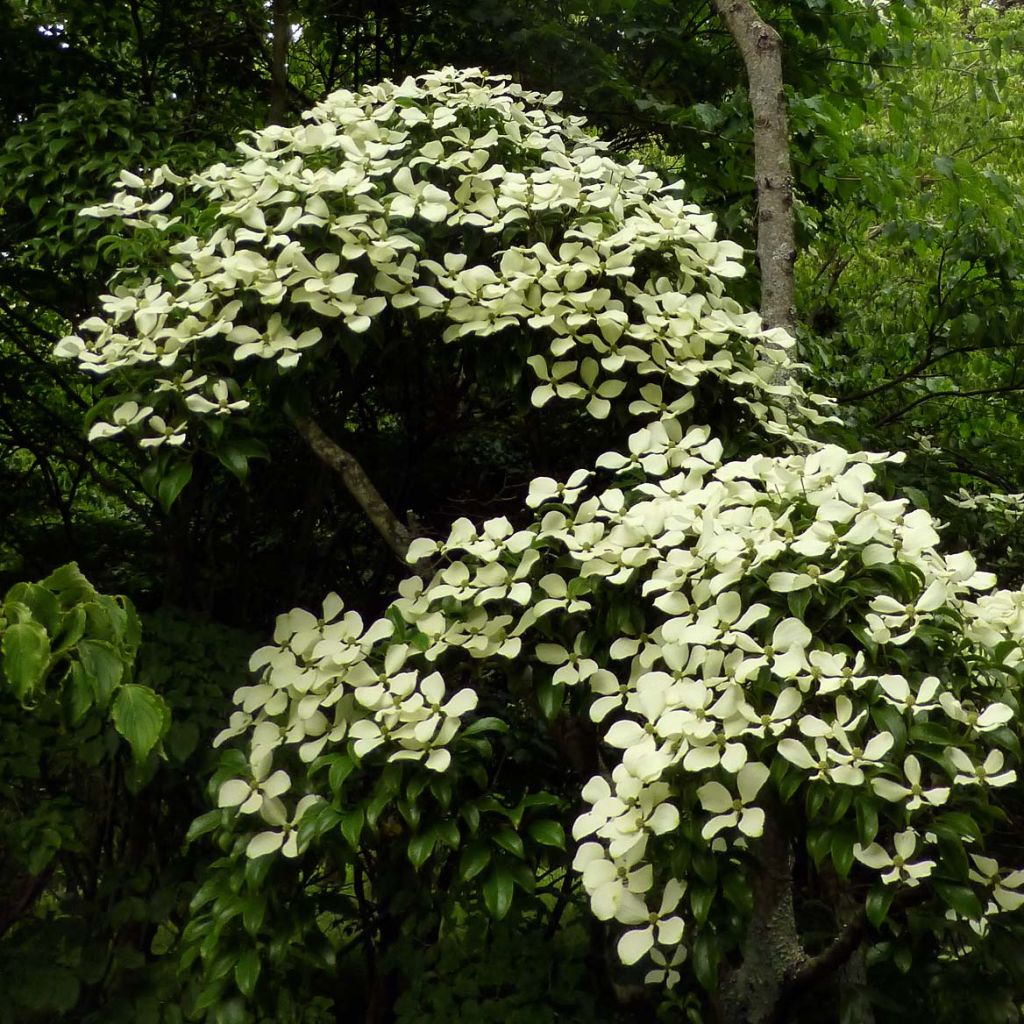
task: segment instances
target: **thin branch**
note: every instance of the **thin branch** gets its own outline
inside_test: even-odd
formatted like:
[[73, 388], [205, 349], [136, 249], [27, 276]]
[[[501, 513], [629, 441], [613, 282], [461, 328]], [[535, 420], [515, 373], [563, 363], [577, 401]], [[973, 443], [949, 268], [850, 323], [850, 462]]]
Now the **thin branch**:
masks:
[[864, 400], [905, 382], [922, 373], [931, 366], [949, 357], [974, 352], [993, 350], [1002, 346], [988, 344], [947, 349], [937, 353], [927, 354], [912, 367], [892, 378], [864, 391], [854, 394], [837, 398], [837, 404], [847, 404]]
[[885, 426], [900, 419], [919, 405], [931, 400], [939, 398], [952, 398], [956, 399], [991, 396], [1016, 392], [1024, 391], [1024, 384], [1011, 384], [998, 387], [977, 389], [968, 391], [949, 390], [932, 392], [919, 397], [902, 408], [878, 421], [876, 426]]
[[[819, 954], [807, 958], [788, 978], [783, 994], [777, 1006], [775, 1024], [784, 1024], [791, 1019], [788, 1014], [794, 999], [834, 973], [845, 964], [861, 945], [871, 929], [865, 907], [860, 907], [827, 947]], [[889, 911], [890, 916], [897, 910], [906, 910], [925, 902], [933, 896], [933, 891], [926, 883], [913, 888], [902, 888], [896, 893]]]

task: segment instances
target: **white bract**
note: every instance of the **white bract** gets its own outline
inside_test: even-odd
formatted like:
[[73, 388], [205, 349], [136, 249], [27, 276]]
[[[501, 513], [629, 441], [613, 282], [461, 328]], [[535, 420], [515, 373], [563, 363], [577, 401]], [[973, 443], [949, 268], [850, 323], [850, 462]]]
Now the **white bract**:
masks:
[[[295, 126], [254, 133], [232, 165], [218, 164], [184, 182], [160, 170], [148, 182], [126, 175], [114, 201], [91, 212], [143, 229], [177, 231], [164, 185], [187, 186], [216, 210], [210, 233], [174, 242], [172, 277], [125, 279], [57, 350], [96, 374], [125, 374], [133, 393], [92, 436], [136, 431], [147, 446], [184, 444], [198, 419], [237, 417], [256, 396], [241, 374], [253, 360], [271, 361], [282, 374], [325, 357], [326, 334], [363, 333], [368, 345], [404, 324], [434, 321], [439, 344], [529, 342], [535, 404], [575, 401], [593, 418], [632, 415], [636, 424], [623, 445], [561, 480], [541, 476], [530, 485], [523, 522], [458, 520], [445, 540], [415, 540], [408, 561], [435, 560], [432, 579], [408, 578], [384, 617], [368, 625], [331, 594], [320, 615], [293, 610], [251, 662], [259, 678], [236, 693], [238, 709], [216, 741], [245, 737], [251, 769], [220, 787], [220, 804], [269, 823], [250, 840], [249, 855], [304, 853], [297, 822], [327, 788], [325, 759], [344, 751], [363, 773], [400, 770], [456, 778], [464, 765], [489, 778], [470, 733], [489, 685], [511, 674], [565, 695], [570, 712], [597, 724], [608, 770], [585, 783], [575, 865], [596, 915], [625, 927], [617, 951], [628, 965], [650, 955], [652, 981], [675, 982], [688, 939], [699, 931], [667, 854], [695, 843], [753, 877], [748, 849], [763, 833], [771, 807], [832, 798], [869, 804], [880, 820], [872, 837], [851, 847], [859, 870], [887, 885], [915, 886], [934, 873], [954, 872], [928, 827], [949, 809], [968, 814], [1014, 781], [1015, 682], [1023, 662], [1024, 594], [998, 590], [967, 554], [940, 553], [938, 525], [926, 511], [872, 488], [894, 454], [849, 451], [808, 437], [827, 403], [780, 376], [791, 340], [728, 297], [722, 280], [741, 274], [739, 247], [715, 239], [715, 223], [637, 163], [622, 164], [575, 119], [503, 79], [447, 69], [414, 79], [332, 94]], [[701, 420], [700, 394], [710, 390], [732, 401], [743, 426], [726, 445]], [[1016, 874], [994, 883], [986, 861], [974, 871], [1000, 908], [1016, 903]]]

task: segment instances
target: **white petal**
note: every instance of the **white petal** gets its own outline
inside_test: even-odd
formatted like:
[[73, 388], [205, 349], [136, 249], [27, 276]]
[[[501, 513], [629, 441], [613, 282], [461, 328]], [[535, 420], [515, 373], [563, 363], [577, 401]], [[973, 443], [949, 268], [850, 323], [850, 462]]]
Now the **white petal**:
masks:
[[804, 745], [795, 739], [787, 738], [779, 742], [777, 749], [779, 754], [791, 763], [805, 770], [813, 769], [816, 765], [810, 754]]
[[284, 836], [282, 832], [272, 831], [265, 831], [254, 836], [249, 842], [246, 848], [247, 857], [254, 858], [278, 851], [284, 842]]
[[720, 783], [712, 781], [701, 786], [697, 791], [697, 795], [704, 810], [714, 814], [726, 813], [732, 809], [734, 798], [727, 788]]
[[218, 794], [218, 806], [222, 808], [238, 806], [248, 799], [252, 791], [252, 786], [246, 781], [239, 779], [231, 779], [223, 783]]
[[746, 764], [739, 772], [737, 776], [737, 785], [741, 799], [744, 804], [750, 803], [755, 797], [769, 777], [770, 771], [766, 765], [754, 762]]
[[622, 963], [628, 966], [634, 964], [650, 951], [654, 944], [654, 931], [652, 926], [645, 929], [629, 931], [622, 936], [617, 945], [617, 952]]
[[743, 812], [740, 818], [739, 825], [739, 830], [749, 837], [754, 838], [763, 835], [765, 820], [765, 813], [763, 809], [758, 807], [747, 807]]
[[892, 862], [890, 857], [880, 845], [873, 843], [866, 848], [858, 844], [854, 845], [853, 852], [856, 859], [867, 866], [878, 870], [890, 866]]

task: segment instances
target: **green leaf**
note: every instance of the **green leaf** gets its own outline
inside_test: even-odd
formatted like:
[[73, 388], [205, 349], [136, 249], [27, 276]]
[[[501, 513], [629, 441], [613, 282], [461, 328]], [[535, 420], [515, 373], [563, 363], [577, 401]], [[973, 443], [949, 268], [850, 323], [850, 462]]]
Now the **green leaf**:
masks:
[[149, 688], [138, 684], [125, 684], [118, 692], [112, 710], [112, 716], [116, 730], [128, 741], [137, 762], [145, 760], [170, 726], [170, 711], [162, 697]]
[[239, 957], [234, 970], [234, 975], [239, 991], [245, 996], [250, 998], [253, 994], [261, 971], [261, 964], [258, 951], [254, 949], [248, 949]]
[[53, 645], [54, 653], [61, 653], [73, 647], [81, 639], [85, 632], [87, 621], [87, 617], [83, 608], [76, 606], [70, 609], [65, 613], [53, 638]]
[[830, 830], [819, 828], [813, 828], [808, 831], [806, 842], [807, 848], [816, 867], [820, 867], [831, 851], [832, 836]]
[[894, 707], [888, 704], [875, 704], [871, 710], [871, 717], [880, 730], [888, 732], [894, 737], [894, 745], [891, 757], [895, 758], [901, 751], [906, 741], [907, 735], [907, 726], [903, 715]]
[[862, 845], [866, 846], [873, 842], [878, 832], [879, 824], [877, 809], [873, 801], [866, 799], [857, 800], [856, 807], [857, 831], [859, 840]]
[[971, 815], [963, 812], [954, 812], [950, 811], [942, 814], [936, 821], [937, 826], [946, 826], [953, 830], [957, 838], [970, 838], [977, 842], [981, 842], [982, 836], [981, 830]]
[[565, 850], [565, 834], [562, 825], [554, 820], [544, 820], [534, 821], [527, 826], [527, 834], [538, 844]]
[[458, 872], [459, 881], [469, 881], [478, 875], [487, 865], [491, 859], [491, 848], [488, 844], [480, 840], [476, 840], [465, 847], [459, 861]]
[[218, 446], [216, 453], [218, 459], [224, 467], [228, 469], [240, 482], [245, 482], [248, 475], [248, 456], [235, 443]]
[[748, 914], [752, 911], [753, 903], [753, 895], [749, 881], [744, 875], [738, 872], [734, 872], [724, 876], [722, 880], [722, 891], [728, 901], [742, 913]]
[[52, 637], [57, 633], [61, 618], [60, 604], [56, 595], [39, 584], [31, 583], [20, 583], [11, 588], [5, 598], [5, 605], [9, 602], [18, 602], [25, 605], [30, 611], [33, 619], [44, 627], [48, 634]]
[[976, 893], [969, 886], [935, 882], [935, 889], [944, 903], [965, 919], [977, 921], [984, 917], [984, 909]]
[[93, 687], [83, 666], [78, 662], [74, 662], [70, 665], [67, 678], [69, 683], [65, 690], [70, 722], [73, 726], [79, 725], [96, 701]]
[[21, 622], [8, 627], [3, 635], [2, 646], [4, 675], [16, 698], [23, 703], [43, 681], [49, 665], [50, 643], [45, 629], [35, 622]]
[[508, 867], [514, 882], [518, 887], [531, 896], [535, 892], [536, 886], [536, 877], [534, 873], [526, 863], [520, 862], [512, 862]]
[[123, 656], [108, 642], [96, 640], [82, 640], [78, 646], [78, 656], [92, 686], [97, 704], [102, 708], [106, 708], [114, 691], [121, 683], [125, 667]]
[[854, 859], [852, 838], [845, 829], [833, 833], [830, 846], [831, 859], [838, 875], [844, 879], [848, 878]]
[[443, 809], [447, 810], [450, 806], [452, 795], [452, 785], [449, 779], [439, 776], [432, 779], [429, 784], [430, 791]]
[[706, 922], [715, 898], [717, 890], [713, 887], [694, 885], [690, 891], [690, 901], [692, 910], [697, 923], [702, 925]]
[[412, 836], [408, 843], [407, 853], [409, 860], [417, 870], [428, 860], [438, 840], [438, 834], [436, 828], [431, 828], [425, 832]]
[[895, 950], [893, 957], [893, 961], [901, 973], [906, 974], [910, 971], [912, 964], [912, 950], [907, 946], [902, 946]]
[[95, 598], [98, 594], [79, 569], [77, 563], [72, 562], [57, 569], [41, 582], [41, 586], [57, 594], [62, 606], [66, 609], [83, 601]]
[[438, 839], [451, 849], [456, 851], [461, 845], [461, 834], [457, 823], [451, 819], [446, 819], [435, 825], [438, 835]]
[[178, 462], [168, 471], [161, 475], [156, 490], [156, 497], [162, 508], [166, 511], [170, 509], [192, 477], [193, 473], [192, 462], [188, 460]]
[[250, 936], [255, 936], [259, 931], [264, 921], [267, 905], [267, 900], [263, 894], [253, 894], [246, 898], [242, 912], [243, 927]]
[[473, 804], [465, 804], [460, 808], [459, 813], [468, 825], [470, 833], [475, 835], [479, 827], [480, 821], [480, 810]]
[[198, 724], [193, 721], [175, 721], [171, 723], [166, 743], [169, 754], [180, 764], [185, 762], [190, 757], [197, 747], [200, 733]]
[[343, 754], [336, 757], [331, 764], [328, 775], [328, 781], [331, 792], [336, 795], [340, 792], [345, 781], [355, 768], [354, 763], [348, 756]]
[[954, 738], [950, 730], [937, 723], [921, 722], [913, 725], [910, 730], [911, 739], [944, 747], [950, 745]]
[[718, 858], [710, 854], [696, 853], [693, 859], [693, 868], [698, 877], [710, 886], [716, 883], [717, 878]]
[[564, 685], [556, 684], [548, 680], [542, 680], [538, 685], [536, 691], [538, 704], [543, 715], [548, 722], [553, 721], [561, 710], [564, 698]]
[[483, 890], [485, 905], [490, 916], [496, 920], [503, 920], [510, 908], [513, 896], [514, 882], [512, 873], [502, 864], [498, 861], [492, 868], [485, 879], [483, 885]]
[[363, 807], [358, 807], [343, 816], [340, 827], [342, 834], [349, 846], [355, 851], [359, 848], [359, 843], [365, 820], [365, 812]]
[[468, 737], [487, 732], [499, 732], [503, 733], [508, 732], [509, 727], [504, 721], [496, 717], [485, 717], [475, 721], [465, 728], [461, 733], [461, 737]]
[[397, 809], [406, 822], [414, 829], [418, 826], [421, 818], [421, 813], [419, 807], [415, 802], [403, 799], [399, 799], [396, 803]]
[[514, 856], [521, 859], [525, 856], [524, 846], [521, 837], [512, 829], [507, 827], [503, 827], [493, 834], [492, 839], [495, 844]]
[[700, 985], [706, 990], [713, 992], [717, 987], [717, 976], [719, 957], [719, 951], [716, 937], [709, 929], [703, 928], [698, 934], [694, 943], [693, 952], [693, 962], [694, 972]]
[[892, 886], [875, 886], [869, 891], [865, 905], [865, 913], [870, 923], [876, 928], [880, 927], [886, 916], [892, 903], [895, 892]]
[[812, 588], [806, 588], [802, 590], [791, 592], [787, 595], [787, 603], [790, 611], [793, 616], [802, 620], [804, 619], [806, 610], [812, 599]]
[[211, 832], [219, 827], [225, 816], [225, 811], [217, 809], [202, 814], [191, 822], [186, 834], [186, 843], [190, 843], [202, 836]]

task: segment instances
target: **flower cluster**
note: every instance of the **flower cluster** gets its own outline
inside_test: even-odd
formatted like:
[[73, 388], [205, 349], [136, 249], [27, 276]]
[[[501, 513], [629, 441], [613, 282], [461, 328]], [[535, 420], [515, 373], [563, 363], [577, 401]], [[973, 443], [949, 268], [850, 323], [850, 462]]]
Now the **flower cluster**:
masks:
[[[433, 560], [432, 579], [408, 578], [385, 616], [368, 626], [331, 594], [319, 615], [297, 610], [280, 617], [273, 642], [252, 656], [258, 681], [237, 691], [238, 709], [217, 742], [244, 734], [249, 744], [249, 774], [223, 783], [219, 802], [263, 819], [249, 853], [302, 853], [297, 825], [319, 794], [310, 773], [341, 745], [368, 771], [386, 762], [412, 762], [438, 775], [456, 766], [479, 693], [449, 681], [529, 666], [534, 681], [570, 692], [600, 731], [610, 772], [585, 783], [574, 864], [597, 916], [624, 926], [618, 949], [625, 964], [650, 956], [652, 980], [672, 982], [699, 921], [682, 898], [691, 880], [671, 875], [669, 853], [696, 842], [742, 870], [773, 806], [846, 794], [872, 809], [873, 828], [822, 855], [873, 872], [879, 887], [917, 886], [934, 874], [959, 879], [942, 834], [962, 845], [976, 840], [953, 825], [1015, 780], [1014, 685], [1023, 660], [1024, 594], [998, 590], [968, 553], [940, 553], [938, 525], [928, 512], [887, 493], [880, 475], [899, 455], [850, 451], [810, 440], [804, 431], [822, 405], [779, 374], [789, 340], [726, 297], [722, 279], [739, 273], [736, 246], [714, 240], [714, 223], [637, 165], [620, 165], [575, 121], [504, 81], [448, 70], [401, 83], [332, 95], [298, 129], [268, 128], [242, 147], [243, 163], [211, 168], [190, 182], [219, 206], [216, 231], [175, 245], [177, 287], [142, 281], [105, 299], [105, 313], [59, 347], [96, 372], [152, 364], [160, 387], [126, 402], [96, 436], [145, 425], [174, 444], [189, 416], [231, 415], [243, 400], [231, 380], [206, 380], [203, 352], [273, 360], [286, 370], [315, 355], [322, 340], [313, 315], [367, 333], [383, 315], [435, 318], [446, 342], [517, 329], [536, 339], [534, 401], [575, 400], [599, 418], [618, 403], [638, 420], [626, 444], [564, 480], [536, 479], [526, 499], [532, 522], [458, 520], [445, 540], [415, 540], [408, 561]], [[700, 424], [696, 387], [710, 375], [753, 415], [745, 450]], [[168, 178], [159, 174], [146, 185], [132, 179], [107, 211], [167, 231], [169, 201], [138, 198]], [[976, 848], [970, 884], [996, 909], [1014, 904], [1020, 879]], [[461, 243], [473, 232], [485, 240], [471, 264]], [[448, 247], [437, 259], [423, 253], [429, 239]]]
[[[272, 125], [238, 146], [240, 159], [182, 179], [164, 167], [146, 179], [123, 172], [113, 201], [83, 212], [167, 235], [168, 265], [161, 274], [137, 272], [101, 298], [103, 315], [86, 318], [55, 350], [96, 375], [124, 371], [130, 394], [90, 435], [97, 440], [131, 430], [147, 446], [184, 444], [191, 422], [243, 412], [250, 402], [240, 396], [253, 360], [271, 361], [284, 372], [329, 354], [340, 333], [381, 337], [397, 324], [437, 319], [437, 335], [452, 343], [514, 330], [531, 338], [534, 352], [527, 360], [540, 382], [532, 396], [538, 406], [556, 397], [583, 402], [589, 414], [602, 419], [634, 378], [672, 378], [690, 387], [706, 374], [728, 383], [771, 427], [784, 418], [764, 395], [789, 339], [771, 331], [724, 294], [722, 279], [742, 274], [739, 246], [715, 239], [715, 223], [637, 163], [622, 165], [575, 119], [550, 109], [557, 96], [537, 97], [502, 79], [447, 69], [396, 84], [333, 93], [292, 129]], [[214, 222], [200, 238], [174, 213], [175, 203], [215, 210]], [[662, 402], [659, 384], [644, 387], [641, 406]], [[794, 388], [795, 405], [814, 418], [813, 403]], [[688, 408], [685, 396], [662, 408], [670, 417]], [[635, 281], [638, 264], [651, 269]], [[775, 346], [755, 345], [770, 334]]]

